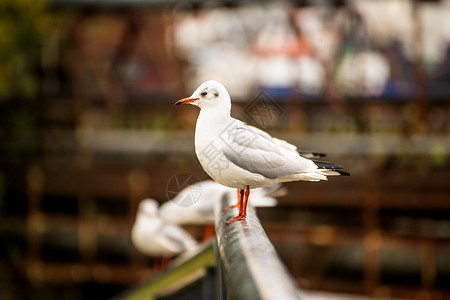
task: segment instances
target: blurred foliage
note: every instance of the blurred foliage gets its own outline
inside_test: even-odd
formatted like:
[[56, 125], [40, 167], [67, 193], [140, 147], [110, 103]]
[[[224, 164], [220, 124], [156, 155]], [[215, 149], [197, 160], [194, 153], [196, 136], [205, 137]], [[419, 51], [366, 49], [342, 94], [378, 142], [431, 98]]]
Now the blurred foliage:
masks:
[[38, 119], [32, 110], [17, 109], [19, 110], [2, 115], [3, 119], [2, 122], [4, 127], [0, 132], [1, 141], [3, 141], [0, 147], [0, 151], [2, 158], [11, 162], [15, 162], [24, 161], [24, 158], [31, 157], [37, 153], [38, 149], [37, 139], [39, 138], [39, 134], [37, 126]]
[[37, 68], [38, 70], [40, 55], [40, 46], [50, 19], [46, 9], [46, 2], [42, 0], [2, 0], [0, 3], [0, 101], [5, 101], [5, 99], [22, 98], [31, 98], [37, 95], [39, 86]]
[[5, 192], [5, 177], [1, 171], [0, 174], [0, 210], [1, 212], [4, 206], [5, 197], [4, 199]]

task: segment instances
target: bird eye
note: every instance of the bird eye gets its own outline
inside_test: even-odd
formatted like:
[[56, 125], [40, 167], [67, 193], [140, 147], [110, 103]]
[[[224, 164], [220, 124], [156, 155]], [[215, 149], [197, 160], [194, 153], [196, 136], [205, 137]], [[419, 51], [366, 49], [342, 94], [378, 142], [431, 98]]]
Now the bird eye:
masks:
[[203, 97], [207, 95], [208, 93], [205, 91], [201, 93], [201, 97], [202, 95]]

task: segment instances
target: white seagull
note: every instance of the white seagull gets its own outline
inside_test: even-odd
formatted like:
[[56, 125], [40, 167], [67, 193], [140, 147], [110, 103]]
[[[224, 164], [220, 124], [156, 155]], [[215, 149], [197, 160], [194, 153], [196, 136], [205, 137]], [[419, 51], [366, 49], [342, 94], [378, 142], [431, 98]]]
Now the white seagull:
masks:
[[135, 223], [132, 228], [131, 237], [133, 245], [142, 253], [150, 256], [159, 257], [169, 257], [186, 251], [195, 249], [197, 242], [191, 235], [181, 228], [172, 224], [166, 224], [159, 218], [158, 209], [159, 204], [154, 199], [143, 199], [139, 205]]
[[[161, 219], [166, 223], [181, 225], [205, 225], [214, 223], [214, 207], [215, 203], [225, 196], [234, 197], [236, 193], [235, 189], [221, 185], [211, 180], [204, 180], [196, 183], [185, 188], [178, 193], [175, 198], [166, 202], [161, 205], [160, 210]], [[272, 207], [277, 205], [277, 200], [273, 197], [278, 196], [282, 196], [286, 193], [284, 189], [280, 189], [280, 184], [271, 187], [254, 189], [249, 197], [249, 204], [255, 207]], [[189, 206], [183, 206], [182, 203], [194, 203]]]
[[195, 140], [195, 151], [200, 163], [207, 174], [217, 182], [229, 187], [238, 189], [239, 215], [226, 222], [228, 224], [245, 219], [248, 197], [252, 188], [267, 187], [281, 182], [300, 181], [314, 181], [327, 180], [327, 176], [334, 175], [350, 175], [340, 170], [342, 166], [331, 163], [312, 160], [301, 156], [297, 151], [297, 147], [285, 141], [272, 137], [268, 133], [234, 118], [230, 117], [231, 101], [229, 93], [221, 83], [214, 81], [206, 81], [201, 84], [190, 97], [177, 101], [174, 105], [189, 104], [197, 106], [201, 109], [196, 125]]

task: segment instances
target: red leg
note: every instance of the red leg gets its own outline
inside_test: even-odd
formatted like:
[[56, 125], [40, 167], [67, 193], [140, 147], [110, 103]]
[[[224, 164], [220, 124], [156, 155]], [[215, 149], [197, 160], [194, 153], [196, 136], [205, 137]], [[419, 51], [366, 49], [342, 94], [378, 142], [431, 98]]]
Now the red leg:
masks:
[[205, 226], [203, 240], [204, 241], [206, 241], [210, 239], [214, 234], [214, 228], [212, 224], [208, 224], [206, 225]]
[[244, 190], [240, 190], [240, 197], [239, 210], [239, 214], [240, 216], [243, 212], [244, 196]]
[[171, 258], [169, 257], [163, 256], [161, 259], [161, 269], [165, 269], [169, 266], [171, 262]]
[[249, 186], [247, 186], [245, 192], [245, 196], [244, 194], [244, 190], [240, 190], [241, 199], [239, 207], [239, 215], [227, 221], [226, 224], [229, 225], [239, 220], [245, 220], [246, 216], [246, 212], [249, 194], [250, 193]]
[[250, 192], [249, 186], [247, 186], [245, 192], [245, 196], [243, 202], [242, 200], [243, 204], [243, 213], [244, 217], [246, 216], [246, 212], [248, 201], [249, 196]]
[[227, 211], [232, 208], [236, 208], [240, 206], [241, 199], [242, 199], [240, 195], [240, 191], [242, 190], [238, 189], [237, 188], [237, 192], [238, 202], [236, 204], [225, 207], [224, 210]]
[[165, 266], [164, 258], [162, 257], [153, 257], [153, 268], [155, 272], [161, 272], [162, 268], [163, 270]]
[[161, 269], [161, 263], [160, 258], [156, 257], [153, 257], [153, 270], [156, 271], [160, 271]]

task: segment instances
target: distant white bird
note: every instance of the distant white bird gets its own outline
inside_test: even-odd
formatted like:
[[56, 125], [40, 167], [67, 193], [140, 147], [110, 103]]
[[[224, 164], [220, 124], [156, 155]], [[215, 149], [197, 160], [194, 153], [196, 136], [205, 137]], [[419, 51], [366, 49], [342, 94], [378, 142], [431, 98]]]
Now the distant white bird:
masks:
[[[175, 198], [166, 202], [161, 205], [160, 210], [161, 219], [167, 223], [180, 225], [193, 224], [197, 225], [212, 224], [214, 221], [214, 207], [215, 203], [225, 196], [232, 197], [236, 196], [236, 190], [219, 184], [211, 180], [207, 180], [196, 183], [185, 188], [178, 193]], [[281, 196], [285, 193], [284, 189], [280, 189], [280, 184], [272, 187], [254, 189], [249, 199], [250, 206], [259, 207], [272, 207], [277, 205], [277, 200], [272, 197]], [[188, 206], [179, 205], [186, 202], [194, 204]]]
[[135, 223], [134, 223], [131, 234], [132, 244], [142, 253], [150, 256], [159, 257], [169, 257], [183, 252], [188, 250], [192, 250], [197, 246], [197, 242], [191, 235], [181, 228], [172, 224], [166, 224], [160, 219], [158, 211], [158, 203], [152, 199], [143, 199], [139, 205]]
[[223, 85], [215, 81], [206, 81], [200, 85], [190, 97], [178, 101], [174, 105], [185, 104], [191, 104], [202, 108], [197, 120], [195, 136], [195, 151], [200, 163], [207, 174], [220, 184], [238, 189], [239, 215], [228, 221], [227, 225], [246, 218], [246, 210], [250, 188], [267, 187], [277, 183], [302, 180], [307, 181], [327, 180], [327, 176], [334, 175], [349, 175], [348, 173], [338, 170], [344, 168], [336, 164], [311, 160], [300, 155], [297, 151], [297, 147], [282, 140], [272, 137], [267, 133], [230, 116], [231, 106], [231, 100], [228, 92]]

